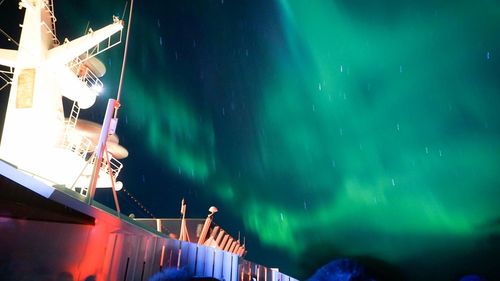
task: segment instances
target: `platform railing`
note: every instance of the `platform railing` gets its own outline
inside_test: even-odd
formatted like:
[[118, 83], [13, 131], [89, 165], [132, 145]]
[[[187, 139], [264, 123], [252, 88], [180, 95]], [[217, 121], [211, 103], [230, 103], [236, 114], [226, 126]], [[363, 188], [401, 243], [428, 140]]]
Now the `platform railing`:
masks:
[[68, 66], [72, 72], [76, 74], [79, 79], [90, 89], [97, 93], [103, 88], [103, 84], [95, 73], [89, 68], [84, 65], [84, 61], [81, 57], [77, 57], [68, 64]]
[[[80, 56], [80, 58], [82, 62], [87, 60], [113, 47], [121, 43], [122, 35], [123, 32], [121, 28], [120, 31], [108, 37], [108, 39], [100, 42], [93, 47], [88, 49], [87, 51]], [[113, 22], [115, 23], [122, 22], [117, 17], [113, 16]], [[93, 32], [90, 28], [89, 33]]]
[[[102, 157], [104, 158], [102, 162], [100, 167], [101, 171], [109, 175], [109, 167], [111, 167], [112, 175], [113, 179], [116, 180], [120, 172], [123, 167], [123, 164], [118, 160], [108, 153], [110, 159], [106, 159], [106, 156]], [[90, 165], [95, 165], [95, 163], [97, 159], [95, 153], [90, 162]]]

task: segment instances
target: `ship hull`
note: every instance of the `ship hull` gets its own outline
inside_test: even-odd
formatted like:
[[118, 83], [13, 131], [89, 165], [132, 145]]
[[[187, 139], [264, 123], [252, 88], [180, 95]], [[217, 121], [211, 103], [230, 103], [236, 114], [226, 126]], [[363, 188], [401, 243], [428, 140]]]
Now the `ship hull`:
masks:
[[1, 280], [72, 280], [76, 281], [105, 280], [147, 280], [156, 273], [165, 268], [182, 268], [195, 278], [210, 278], [229, 281], [248, 280], [279, 281], [294, 281], [295, 279], [269, 268], [247, 261], [235, 254], [214, 248], [169, 238], [165, 235], [127, 217], [120, 216], [112, 210], [95, 202], [89, 205], [68, 190], [49, 186], [8, 164], [0, 160], [0, 272]]
[[[0, 275], [3, 280], [145, 280], [160, 269], [160, 262], [162, 247], [167, 244], [167, 239], [151, 232], [94, 206], [88, 205], [54, 188], [38, 183], [36, 187], [24, 186], [3, 173], [0, 177]], [[4, 163], [1, 163], [2, 172], [9, 170], [10, 174], [17, 173], [17, 177], [25, 179], [25, 183], [37, 181], [15, 170]]]

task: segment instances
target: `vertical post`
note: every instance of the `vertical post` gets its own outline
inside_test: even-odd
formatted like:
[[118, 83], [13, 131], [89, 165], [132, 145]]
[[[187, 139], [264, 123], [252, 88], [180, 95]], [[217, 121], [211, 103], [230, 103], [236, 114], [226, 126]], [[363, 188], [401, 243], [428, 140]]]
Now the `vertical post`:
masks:
[[160, 271], [162, 270], [164, 263], [165, 246], [165, 245], [164, 243], [162, 246], [160, 261]]
[[214, 214], [209, 214], [206, 219], [203, 226], [198, 242], [199, 246], [200, 245], [204, 244], [207, 235], [211, 224], [212, 222], [212, 215]]
[[89, 189], [88, 204], [92, 203], [94, 196], [100, 169], [102, 162], [103, 155], [107, 140], [111, 121], [115, 107], [116, 100], [112, 99], [109, 99], [108, 102], [101, 132], [98, 142], [95, 155], [96, 159], [91, 178]]
[[162, 224], [160, 219], [156, 219], [156, 228], [157, 232], [162, 232]]
[[211, 224], [213, 220], [213, 217], [216, 212], [218, 212], [217, 208], [213, 206], [212, 205], [209, 209], [210, 214], [208, 214], [208, 215], [203, 226], [198, 242], [199, 245], [201, 245], [205, 243], [206, 237], [210, 228]]
[[221, 244], [223, 237], [225, 233], [226, 232], [222, 229], [221, 229], [215, 241], [216, 247], [219, 247], [217, 248], [222, 249], [223, 245]]
[[115, 185], [116, 185], [112, 170], [111, 165], [109, 154], [106, 148], [105, 147], [106, 158], [108, 169], [109, 174], [111, 179], [112, 187], [111, 187], [113, 194], [114, 199], [118, 217], [120, 217], [121, 212], [117, 196]]
[[183, 197], [181, 204], [181, 211], [180, 211], [182, 215], [181, 222], [181, 227], [179, 236], [179, 240], [184, 241], [190, 242], [189, 234], [187, 230], [186, 221], [185, 222], [186, 205]]

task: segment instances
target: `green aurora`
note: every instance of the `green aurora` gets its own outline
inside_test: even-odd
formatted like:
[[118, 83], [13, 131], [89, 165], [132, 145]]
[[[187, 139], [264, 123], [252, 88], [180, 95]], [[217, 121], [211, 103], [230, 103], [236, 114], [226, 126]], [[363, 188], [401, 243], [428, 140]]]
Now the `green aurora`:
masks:
[[[500, 176], [500, 98], [500, 5], [494, 1], [418, 1], [366, 1], [288, 0], [235, 2], [227, 0], [160, 4], [161, 8], [138, 2], [132, 33], [132, 46], [122, 110], [127, 117], [130, 131], [121, 134], [142, 136], [147, 147], [143, 153], [169, 169], [164, 178], [171, 174], [199, 187], [203, 198], [217, 197], [264, 245], [283, 250], [296, 265], [305, 264], [302, 258], [323, 247], [331, 259], [338, 256], [372, 256], [390, 263], [403, 265], [429, 252], [444, 256], [469, 252], [492, 236], [500, 235]], [[285, 271], [304, 277], [300, 267], [289, 266]]]

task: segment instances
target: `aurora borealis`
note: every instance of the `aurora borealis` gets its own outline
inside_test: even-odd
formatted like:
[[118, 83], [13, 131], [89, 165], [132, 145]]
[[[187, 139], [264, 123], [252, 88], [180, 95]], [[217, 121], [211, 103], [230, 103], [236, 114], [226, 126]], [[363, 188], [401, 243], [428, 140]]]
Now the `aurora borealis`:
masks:
[[[220, 211], [215, 219], [222, 227], [247, 236], [248, 259], [272, 266], [279, 266], [285, 273], [304, 279], [319, 263], [341, 256], [374, 258], [397, 267], [416, 280], [436, 274], [444, 279], [468, 273], [500, 275], [492, 272], [491, 261], [500, 257], [500, 5], [494, 1], [390, 1], [279, 0], [237, 1], [228, 0], [186, 1], [136, 1], [118, 134], [132, 156], [124, 161], [123, 181], [126, 187], [158, 217], [177, 217], [180, 198], [187, 197], [189, 215], [203, 217], [211, 204], [216, 204]], [[112, 13], [121, 14], [125, 2], [114, 0], [97, 9], [99, 0], [74, 3], [55, 2], [59, 34], [72, 38], [81, 33], [88, 19], [96, 28], [108, 23]], [[101, 57], [108, 67], [105, 98], [114, 98], [122, 50], [118, 48]], [[81, 26], [73, 26], [72, 19], [77, 19]], [[132, 204], [123, 206], [135, 212]]]

